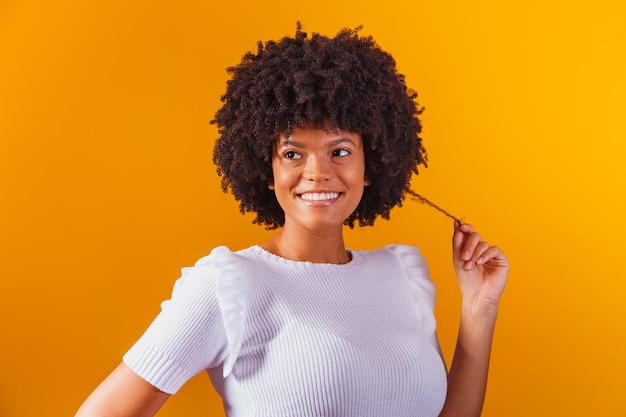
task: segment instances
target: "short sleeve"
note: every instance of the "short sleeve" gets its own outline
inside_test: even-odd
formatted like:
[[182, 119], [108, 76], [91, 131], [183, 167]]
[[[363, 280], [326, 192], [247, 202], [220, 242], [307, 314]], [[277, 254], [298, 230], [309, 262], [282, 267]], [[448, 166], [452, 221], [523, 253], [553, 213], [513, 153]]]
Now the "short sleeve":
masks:
[[434, 310], [436, 294], [436, 289], [434, 284], [430, 278], [430, 272], [428, 268], [426, 260], [420, 253], [419, 248], [407, 245], [388, 245], [387, 249], [391, 250], [405, 268], [416, 314], [422, 325], [423, 332], [428, 336], [432, 344], [440, 351], [439, 345], [436, 334], [436, 320], [434, 314]]
[[[137, 374], [163, 392], [173, 394], [188, 380], [203, 370], [218, 366], [225, 361], [233, 362], [238, 350], [245, 305], [246, 294], [245, 277], [235, 255], [223, 246], [213, 250], [211, 254], [199, 260], [193, 267], [183, 268], [181, 277], [175, 282], [171, 298], [161, 303], [161, 311], [142, 336], [123, 357], [124, 363]], [[230, 326], [227, 331], [226, 322]]]

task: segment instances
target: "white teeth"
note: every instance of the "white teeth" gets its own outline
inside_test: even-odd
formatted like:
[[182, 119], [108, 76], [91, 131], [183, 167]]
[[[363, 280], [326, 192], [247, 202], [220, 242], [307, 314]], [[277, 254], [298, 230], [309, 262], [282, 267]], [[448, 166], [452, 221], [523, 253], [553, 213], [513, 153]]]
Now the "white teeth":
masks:
[[301, 195], [301, 198], [305, 200], [312, 201], [318, 201], [329, 200], [337, 198], [339, 195], [339, 193], [306, 193]]

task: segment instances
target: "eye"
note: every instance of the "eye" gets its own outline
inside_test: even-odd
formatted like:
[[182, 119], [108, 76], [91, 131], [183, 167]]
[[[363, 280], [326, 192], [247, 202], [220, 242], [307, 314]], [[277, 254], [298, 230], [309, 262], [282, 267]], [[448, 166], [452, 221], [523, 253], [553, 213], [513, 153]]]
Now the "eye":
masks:
[[344, 157], [350, 155], [351, 153], [349, 150], [341, 148], [342, 149], [337, 149], [333, 151], [333, 156], [342, 157]]
[[287, 151], [283, 154], [286, 159], [294, 160], [296, 159], [300, 159], [301, 157], [301, 156], [298, 152], [291, 150], [289, 151]]

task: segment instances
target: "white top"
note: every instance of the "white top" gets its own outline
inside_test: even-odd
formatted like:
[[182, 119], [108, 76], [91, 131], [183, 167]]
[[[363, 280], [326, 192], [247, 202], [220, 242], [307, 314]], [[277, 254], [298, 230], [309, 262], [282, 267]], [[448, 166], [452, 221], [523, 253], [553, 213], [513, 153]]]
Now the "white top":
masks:
[[436, 337], [433, 312], [435, 291], [424, 259], [414, 246], [392, 245], [372, 251], [351, 251], [352, 261], [342, 265], [290, 261], [272, 254], [257, 246], [233, 253], [227, 247], [218, 247], [192, 267], [183, 269], [181, 278], [176, 281], [171, 299], [163, 302], [161, 312], [143, 335], [123, 358], [126, 365], [161, 391], [174, 394], [190, 377], [206, 369], [216, 389], [223, 398], [228, 417], [290, 417], [301, 416], [371, 417], [438, 416], [447, 394], [446, 373]]

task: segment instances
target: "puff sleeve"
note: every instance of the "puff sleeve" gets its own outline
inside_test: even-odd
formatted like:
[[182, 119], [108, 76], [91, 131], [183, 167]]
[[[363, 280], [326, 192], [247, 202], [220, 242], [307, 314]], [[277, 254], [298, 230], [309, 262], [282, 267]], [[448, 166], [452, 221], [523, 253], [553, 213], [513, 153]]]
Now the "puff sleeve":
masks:
[[434, 284], [430, 278], [430, 273], [425, 259], [420, 253], [419, 248], [407, 245], [388, 245], [387, 249], [391, 250], [405, 268], [407, 276], [416, 316], [420, 320], [423, 333], [428, 337], [430, 343], [441, 353], [436, 333], [436, 320], [434, 314], [434, 310], [436, 294], [436, 289]]
[[175, 282], [171, 298], [161, 303], [161, 311], [145, 332], [123, 357], [124, 363], [137, 374], [163, 392], [173, 394], [189, 379], [203, 370], [225, 364], [224, 375], [229, 374], [239, 349], [247, 296], [246, 276], [236, 255], [223, 246], [213, 250], [211, 254], [201, 259], [192, 267], [182, 269], [182, 276]]

